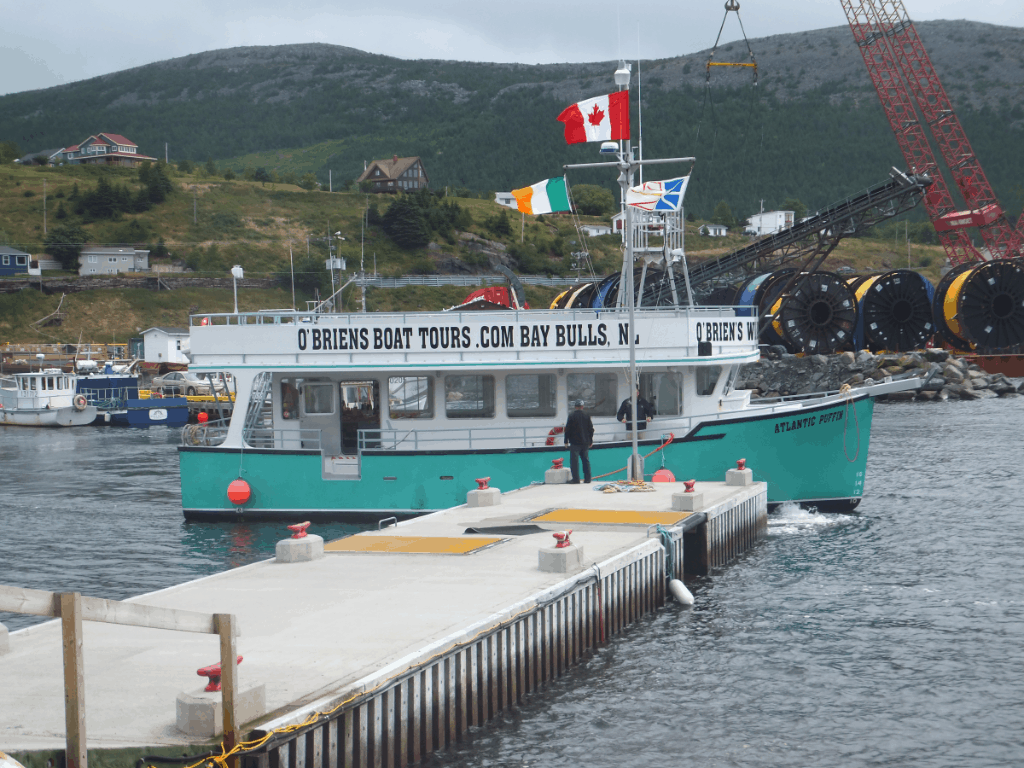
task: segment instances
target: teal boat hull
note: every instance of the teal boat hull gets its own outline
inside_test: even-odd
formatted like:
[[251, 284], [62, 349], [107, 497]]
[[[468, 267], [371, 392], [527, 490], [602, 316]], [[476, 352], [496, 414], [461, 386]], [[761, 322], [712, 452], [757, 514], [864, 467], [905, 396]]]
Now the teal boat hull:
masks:
[[[321, 457], [318, 452], [246, 448], [242, 453], [230, 448], [179, 446], [184, 517], [194, 520], [321, 519], [380, 519], [391, 516], [406, 518], [465, 503], [467, 491], [476, 487], [476, 478], [489, 477], [491, 485], [506, 491], [541, 482], [553, 459], [569, 456], [563, 446], [493, 450], [451, 451], [363, 451], [359, 479], [323, 479]], [[850, 401], [803, 408], [796, 412], [770, 414], [748, 413], [732, 419], [703, 422], [685, 435], [676, 435], [666, 444], [660, 436], [640, 442], [647, 475], [665, 466], [678, 480], [721, 481], [738, 459], [746, 459], [755, 480], [768, 483], [769, 505], [794, 502], [817, 506], [820, 510], [845, 511], [855, 508], [863, 494], [874, 399], [867, 396]], [[632, 446], [625, 442], [595, 445], [590, 454], [594, 478], [621, 479]], [[250, 486], [250, 498], [237, 507], [227, 498], [227, 485], [240, 477]]]

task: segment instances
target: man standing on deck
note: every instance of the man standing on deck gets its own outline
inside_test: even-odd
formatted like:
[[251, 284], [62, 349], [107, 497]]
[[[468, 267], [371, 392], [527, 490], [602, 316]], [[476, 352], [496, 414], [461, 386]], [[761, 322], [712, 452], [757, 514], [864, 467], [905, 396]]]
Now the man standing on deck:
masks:
[[[637, 439], [644, 439], [644, 430], [646, 429], [648, 420], [653, 420], [655, 414], [654, 409], [650, 402], [640, 396], [640, 391], [637, 387], [637, 416], [638, 428]], [[627, 432], [632, 431], [632, 407], [631, 398], [627, 397], [621, 404], [616, 416], [617, 420], [625, 423]]]
[[584, 483], [591, 483], [591, 467], [589, 459], [589, 450], [592, 446], [593, 441], [594, 429], [590, 416], [583, 411], [584, 400], [575, 400], [574, 409], [568, 418], [564, 430], [564, 441], [570, 450], [570, 458], [571, 484], [580, 484], [578, 461], [582, 459]]

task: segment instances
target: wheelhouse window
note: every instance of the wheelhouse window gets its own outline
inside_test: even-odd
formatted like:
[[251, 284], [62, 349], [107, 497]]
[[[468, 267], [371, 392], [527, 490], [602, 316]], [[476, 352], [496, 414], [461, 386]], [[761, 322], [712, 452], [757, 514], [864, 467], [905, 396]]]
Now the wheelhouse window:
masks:
[[614, 416], [618, 410], [617, 375], [613, 373], [580, 373], [567, 375], [567, 390], [569, 403], [583, 399], [586, 412], [593, 416]]
[[310, 415], [319, 414], [330, 414], [334, 412], [334, 386], [329, 383], [314, 383], [308, 382], [302, 387], [303, 403], [303, 412]]
[[640, 395], [654, 406], [656, 415], [663, 416], [678, 416], [681, 411], [681, 380], [678, 373], [664, 373], [640, 374]]
[[428, 377], [390, 377], [388, 385], [388, 405], [390, 418], [395, 419], [433, 418], [434, 414], [433, 380]]
[[695, 374], [695, 381], [696, 391], [699, 396], [709, 396], [713, 394], [718, 381], [721, 375], [722, 370], [721, 366], [697, 367]]
[[511, 418], [552, 417], [556, 415], [557, 409], [556, 397], [557, 381], [555, 374], [528, 374], [524, 375], [510, 375], [505, 377], [506, 409], [507, 415]]
[[445, 410], [447, 418], [492, 418], [495, 414], [494, 396], [495, 382], [494, 377], [489, 375], [445, 376]]

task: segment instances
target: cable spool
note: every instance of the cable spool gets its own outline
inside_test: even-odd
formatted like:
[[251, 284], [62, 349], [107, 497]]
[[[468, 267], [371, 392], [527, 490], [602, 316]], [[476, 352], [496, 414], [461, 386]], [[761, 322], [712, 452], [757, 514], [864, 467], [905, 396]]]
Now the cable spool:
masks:
[[573, 288], [565, 304], [565, 308], [589, 308], [593, 299], [594, 294], [598, 285], [597, 283], [587, 283], [577, 288]]
[[[758, 316], [762, 318], [770, 314], [776, 314], [781, 304], [780, 294], [783, 288], [795, 271], [793, 268], [784, 268], [764, 276], [750, 300], [752, 306], [757, 306]], [[760, 332], [760, 343], [770, 345], [780, 345], [785, 347], [790, 353], [799, 351], [783, 333], [780, 318], [776, 317], [772, 323], [762, 324]]]
[[550, 305], [549, 309], [564, 309], [569, 296], [573, 289], [568, 289], [555, 296]]
[[962, 264], [947, 273], [936, 290], [933, 303], [933, 313], [940, 334], [945, 341], [955, 348], [965, 351], [979, 349], [990, 351], [1011, 348], [1024, 343], [1024, 263], [1020, 260], [999, 260], [980, 264]]
[[884, 351], [905, 352], [923, 348], [936, 331], [932, 310], [932, 305], [935, 289], [927, 278], [911, 270], [899, 269], [876, 275], [865, 276], [848, 283], [855, 293], [859, 313], [856, 336], [858, 349], [865, 347], [874, 352]]
[[819, 271], [799, 277], [788, 299], [779, 306], [780, 298], [772, 308], [778, 315], [772, 324], [774, 332], [780, 332], [792, 347], [809, 354], [826, 354], [851, 347], [853, 343], [853, 334], [857, 321], [857, 303], [853, 292], [842, 278], [833, 273]]
[[617, 272], [606, 277], [596, 286], [591, 304], [591, 308], [599, 309], [604, 308], [612, 308], [615, 306], [618, 292], [618, 284], [621, 278], [621, 274]]

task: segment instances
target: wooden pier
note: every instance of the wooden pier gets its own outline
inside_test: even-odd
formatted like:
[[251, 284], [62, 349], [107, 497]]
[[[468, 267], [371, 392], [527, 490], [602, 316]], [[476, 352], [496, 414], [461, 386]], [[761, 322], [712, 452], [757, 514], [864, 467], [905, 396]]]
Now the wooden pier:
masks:
[[[235, 614], [240, 625], [238, 687], [265, 686], [267, 714], [245, 724], [247, 746], [234, 757], [242, 768], [326, 768], [410, 765], [462, 738], [468, 728], [483, 724], [517, 706], [621, 631], [666, 604], [668, 579], [720, 567], [755, 544], [767, 529], [767, 486], [762, 483], [740, 486], [698, 482], [704, 504], [693, 512], [673, 511], [672, 495], [683, 490], [682, 484], [658, 483], [652, 493], [601, 493], [586, 485], [537, 485], [502, 495], [499, 506], [463, 506], [326, 544], [324, 557], [306, 562], [265, 561], [134, 599], [137, 603], [163, 608]], [[195, 635], [87, 624], [82, 645], [90, 749], [198, 744], [175, 728], [175, 699], [200, 688], [195, 670], [219, 658], [216, 644]], [[11, 633], [9, 653], [0, 656], [0, 683], [7, 705], [0, 709], [0, 748], [10, 752], [64, 748], [64, 720], [59, 621]], [[539, 551], [555, 543], [551, 533], [569, 529], [583, 562], [563, 574], [538, 569]]]

